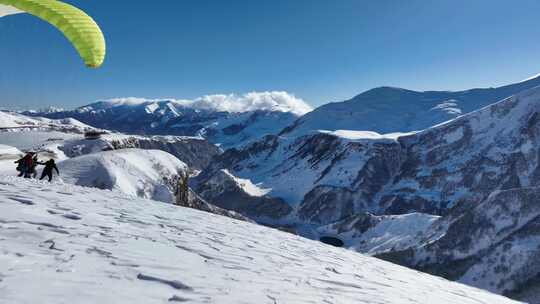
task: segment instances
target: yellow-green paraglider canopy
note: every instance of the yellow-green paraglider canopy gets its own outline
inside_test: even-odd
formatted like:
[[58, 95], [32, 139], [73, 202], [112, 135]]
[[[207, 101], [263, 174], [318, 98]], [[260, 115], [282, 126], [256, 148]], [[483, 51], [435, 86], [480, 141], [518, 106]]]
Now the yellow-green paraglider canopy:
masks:
[[0, 17], [2, 17], [2, 5], [9, 6], [4, 8], [4, 14], [14, 13], [18, 10], [35, 16], [49, 23], [59, 30], [69, 40], [85, 63], [87, 67], [96, 68], [101, 66], [105, 58], [106, 52], [106, 46], [105, 39], [101, 30], [94, 20], [81, 10], [73, 6], [57, 0], [0, 0]]

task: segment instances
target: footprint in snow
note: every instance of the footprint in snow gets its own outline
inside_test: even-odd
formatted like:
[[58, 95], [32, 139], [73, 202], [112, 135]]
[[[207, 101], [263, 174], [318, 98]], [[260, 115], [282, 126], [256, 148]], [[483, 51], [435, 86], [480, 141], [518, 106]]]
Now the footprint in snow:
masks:
[[29, 205], [35, 205], [35, 203], [31, 200], [26, 198], [18, 197], [8, 197], [10, 200], [18, 202], [22, 204]]
[[137, 277], [137, 279], [145, 281], [150, 281], [165, 284], [175, 289], [182, 290], [191, 291], [194, 289], [193, 288], [179, 281], [175, 280], [168, 280], [146, 275], [139, 273]]
[[187, 302], [191, 300], [184, 298], [174, 295], [175, 296], [173, 296], [167, 300], [170, 302]]
[[79, 216], [74, 214], [64, 214], [63, 217], [71, 220], [80, 220], [83, 218]]

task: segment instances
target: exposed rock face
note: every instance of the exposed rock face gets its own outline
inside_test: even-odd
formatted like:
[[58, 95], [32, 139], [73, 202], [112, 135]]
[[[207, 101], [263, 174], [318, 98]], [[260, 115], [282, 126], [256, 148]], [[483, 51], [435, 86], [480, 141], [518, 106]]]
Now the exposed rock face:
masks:
[[203, 211], [241, 220], [252, 222], [249, 219], [236, 212], [220, 208], [207, 202], [198, 195], [190, 188], [188, 183], [189, 175], [185, 173], [180, 173], [174, 190], [175, 196], [175, 205], [196, 209]]
[[263, 223], [274, 223], [284, 219], [288, 215], [292, 212], [292, 208], [283, 200], [252, 191], [224, 170], [220, 170], [209, 179], [201, 180], [195, 186], [196, 192], [216, 206], [227, 210], [231, 210]]
[[446, 216], [437, 221], [421, 235], [417, 238], [421, 243], [403, 250], [381, 254], [377, 256], [394, 262], [481, 288], [509, 295], [523, 293], [530, 289], [538, 289], [540, 285], [537, 279], [540, 272], [540, 203], [540, 187], [496, 191], [483, 201], [462, 211], [457, 209], [453, 210]]
[[188, 183], [189, 178], [189, 174], [180, 174], [177, 184], [175, 194], [175, 204], [181, 206], [188, 206], [190, 203], [190, 191]]
[[165, 151], [175, 156], [187, 164], [192, 169], [201, 170], [209, 165], [213, 157], [219, 154], [220, 152], [219, 148], [205, 140], [200, 138], [181, 137], [161, 136], [142, 137], [138, 136], [134, 136], [111, 141], [112, 146], [116, 149], [127, 148], [133, 147], [143, 149], [156, 149]]
[[[377, 195], [392, 179], [397, 173], [403, 160], [403, 149], [397, 141], [392, 139], [380, 140], [353, 141], [322, 133], [316, 133], [292, 140], [275, 136], [267, 136], [264, 140], [257, 142], [242, 150], [231, 149], [219, 156], [215, 160], [198, 178], [198, 184], [203, 185], [224, 169], [228, 170], [232, 175], [247, 179], [263, 188], [273, 189], [266, 195], [285, 202], [295, 209], [295, 215], [304, 222], [327, 224], [353, 215], [363, 210], [378, 213], [384, 212], [376, 202]], [[213, 197], [206, 198], [217, 204]]]
[[93, 140], [79, 140], [67, 141], [60, 148], [67, 156], [72, 157], [103, 151], [134, 148], [149, 150], [159, 150], [167, 152], [175, 156], [189, 166], [192, 170], [200, 170], [209, 165], [212, 157], [220, 153], [219, 148], [200, 138], [173, 136], [153, 136], [149, 137], [139, 136], [117, 135], [106, 135], [99, 139]]

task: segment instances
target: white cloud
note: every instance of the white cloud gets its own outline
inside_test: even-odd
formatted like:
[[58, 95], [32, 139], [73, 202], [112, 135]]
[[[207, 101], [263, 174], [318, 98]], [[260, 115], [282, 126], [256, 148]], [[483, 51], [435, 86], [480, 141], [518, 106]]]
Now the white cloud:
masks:
[[23, 12], [12, 7], [11, 6], [3, 5], [0, 4], [0, 18], [4, 16], [21, 13], [23, 13]]
[[226, 95], [209, 95], [195, 99], [192, 103], [194, 108], [231, 112], [242, 112], [260, 110], [267, 110], [285, 112], [291, 112], [298, 115], [302, 115], [313, 110], [311, 106], [310, 106], [304, 101], [286, 92], [272, 91], [274, 92], [252, 92], [239, 96], [234, 94]]
[[134, 105], [164, 101], [168, 101], [177, 103], [181, 105], [203, 110], [210, 110], [237, 113], [259, 110], [264, 110], [286, 112], [290, 112], [298, 115], [302, 115], [313, 110], [313, 108], [301, 99], [297, 98], [293, 95], [282, 91], [274, 91], [270, 92], [253, 92], [242, 95], [231, 94], [227, 95], [223, 94], [208, 95], [191, 100], [163, 99], [149, 99], [133, 97], [121, 98], [116, 98], [107, 100], [112, 106], [125, 105]]

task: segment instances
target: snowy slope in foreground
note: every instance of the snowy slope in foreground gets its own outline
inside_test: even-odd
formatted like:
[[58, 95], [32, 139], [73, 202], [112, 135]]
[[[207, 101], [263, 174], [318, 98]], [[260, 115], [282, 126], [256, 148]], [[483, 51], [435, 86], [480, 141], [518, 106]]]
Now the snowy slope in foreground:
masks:
[[0, 291], [0, 303], [164, 303], [168, 300], [193, 303], [472, 303], [517, 303], [508, 299], [476, 289], [434, 277], [349, 251], [328, 246], [275, 230], [197, 211], [130, 197], [114, 192], [66, 185], [48, 184], [0, 176]]

